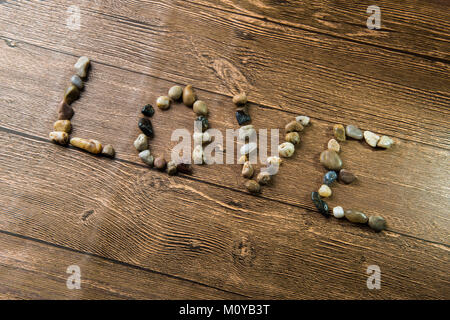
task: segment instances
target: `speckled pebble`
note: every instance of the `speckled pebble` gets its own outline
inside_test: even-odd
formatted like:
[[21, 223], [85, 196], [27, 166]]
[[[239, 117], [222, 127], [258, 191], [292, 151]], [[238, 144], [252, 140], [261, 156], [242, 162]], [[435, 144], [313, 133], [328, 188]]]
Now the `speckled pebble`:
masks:
[[346, 138], [345, 129], [343, 125], [339, 124], [335, 124], [333, 127], [333, 129], [334, 135], [337, 141], [342, 142], [346, 140]]
[[242, 105], [246, 104], [248, 101], [247, 97], [245, 93], [241, 93], [236, 95], [232, 98], [234, 104], [239, 106]]
[[324, 200], [323, 201], [318, 193], [319, 192], [312, 192], [311, 194], [311, 198], [314, 204], [321, 214], [327, 217], [329, 217], [329, 208], [327, 203]]
[[359, 128], [354, 125], [347, 125], [346, 128], [346, 135], [354, 139], [361, 140], [363, 139], [363, 133]]
[[70, 144], [75, 147], [79, 148], [94, 154], [98, 154], [102, 152], [102, 145], [99, 141], [92, 139], [87, 139], [74, 137], [70, 139]]
[[79, 90], [75, 85], [71, 84], [66, 90], [64, 94], [64, 101], [66, 101], [66, 103], [70, 105], [71, 104], [76, 100], [78, 99], [80, 95], [80, 91]]
[[304, 127], [309, 125], [310, 121], [310, 118], [307, 116], [301, 115], [303, 116], [298, 116], [296, 117], [296, 121], [300, 122]]
[[249, 114], [245, 112], [245, 110], [241, 109], [243, 110], [237, 110], [236, 113], [236, 118], [239, 125], [243, 125], [251, 121], [251, 118]]
[[139, 151], [147, 150], [148, 148], [148, 139], [146, 135], [144, 134], [139, 134], [139, 135], [134, 142], [134, 147]]
[[173, 161], [169, 161], [167, 164], [166, 173], [167, 171], [168, 175], [175, 175], [177, 172], [177, 166], [175, 162]]
[[364, 131], [364, 138], [367, 143], [368, 144], [372, 147], [376, 147], [378, 142], [380, 139], [380, 137], [374, 133], [369, 131]]
[[270, 183], [271, 181], [271, 175], [267, 172], [260, 172], [257, 176], [256, 181], [261, 185], [266, 185]]
[[75, 71], [76, 69], [76, 74], [82, 78], [85, 78], [89, 69], [90, 63], [90, 59], [85, 56], [81, 56], [74, 65]]
[[386, 229], [386, 221], [383, 217], [379, 216], [370, 216], [368, 222], [369, 227], [376, 231], [377, 232], [379, 232], [385, 229]]
[[180, 99], [183, 93], [183, 88], [180, 86], [176, 85], [171, 87], [168, 92], [168, 95], [172, 100], [177, 101]]
[[304, 129], [303, 125], [295, 120], [290, 122], [285, 126], [285, 131], [286, 133], [293, 132], [300, 132], [304, 130]]
[[151, 117], [154, 115], [155, 111], [152, 105], [150, 104], [145, 105], [140, 112], [146, 116]]
[[251, 193], [255, 194], [259, 193], [261, 189], [260, 184], [253, 180], [248, 180], [245, 184], [246, 189]]
[[350, 209], [352, 210], [346, 210], [345, 213], [345, 217], [351, 222], [356, 223], [360, 223], [364, 224], [367, 223], [368, 219], [366, 215], [362, 212], [356, 210]]
[[165, 161], [164, 157], [158, 157], [154, 159], [154, 167], [158, 169], [159, 170], [163, 171], [166, 167], [166, 159]]
[[280, 157], [276, 156], [271, 156], [266, 159], [266, 164], [269, 165], [274, 165], [279, 166], [281, 165], [283, 161]]
[[341, 206], [337, 206], [333, 208], [333, 215], [334, 217], [339, 219], [344, 217], [345, 213], [344, 215], [344, 210]]
[[243, 173], [241, 173], [243, 177], [249, 179], [253, 176], [254, 172], [253, 166], [252, 166], [250, 162], [246, 161], [243, 165], [242, 172]]
[[323, 184], [319, 189], [318, 192], [320, 196], [326, 198], [326, 197], [330, 197], [332, 195], [332, 191], [330, 187], [327, 185]]
[[167, 110], [170, 106], [171, 102], [169, 97], [167, 96], [161, 96], [157, 98], [156, 103], [157, 107], [162, 110]]
[[377, 144], [377, 146], [382, 148], [389, 149], [394, 143], [393, 139], [387, 136], [382, 136], [379, 140]]
[[150, 150], [145, 150], [139, 153], [139, 157], [143, 162], [151, 167], [153, 166], [154, 162], [154, 157], [151, 155]]
[[330, 139], [327, 146], [329, 150], [332, 150], [338, 153], [340, 152], [341, 148], [338, 142], [333, 138], [331, 139]]
[[49, 136], [50, 140], [54, 142], [59, 144], [64, 145], [68, 144], [69, 140], [69, 136], [66, 132], [60, 131], [56, 131], [54, 132], [50, 132]]
[[202, 116], [197, 117], [196, 121], [200, 121], [201, 123], [201, 127], [202, 131], [206, 131], [209, 127], [209, 123], [207, 118], [205, 116], [201, 115]]
[[293, 144], [289, 142], [284, 142], [278, 146], [278, 151], [280, 156], [283, 157], [292, 157], [295, 151], [295, 148]]
[[59, 120], [55, 122], [53, 126], [55, 132], [56, 131], [60, 131], [68, 133], [70, 132], [72, 128], [70, 120]]
[[336, 172], [334, 171], [329, 171], [324, 175], [323, 182], [323, 183], [329, 186], [335, 181], [336, 181], [338, 177]]
[[102, 150], [102, 154], [109, 157], [113, 158], [115, 155], [115, 151], [112, 145], [110, 144], [108, 144], [104, 146]]
[[295, 145], [299, 144], [301, 139], [299, 133], [297, 132], [291, 132], [286, 134], [285, 139], [286, 142], [289, 142]]

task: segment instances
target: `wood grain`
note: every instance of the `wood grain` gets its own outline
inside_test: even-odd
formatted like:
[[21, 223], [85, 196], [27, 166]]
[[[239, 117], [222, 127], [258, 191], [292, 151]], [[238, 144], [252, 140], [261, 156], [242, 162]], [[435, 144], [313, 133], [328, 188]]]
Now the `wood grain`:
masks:
[[[450, 203], [447, 194], [450, 187], [447, 173], [450, 169], [448, 161], [448, 151], [408, 141], [397, 139], [397, 147], [387, 151], [375, 151], [363, 143], [349, 141], [343, 144], [343, 157], [346, 168], [352, 170], [359, 178], [358, 182], [350, 186], [338, 185], [332, 189], [336, 192], [330, 202], [332, 206], [341, 205], [347, 208], [356, 207], [370, 214], [384, 216], [389, 222], [391, 230], [429, 240], [448, 244], [450, 222], [447, 214]], [[139, 131], [136, 124], [140, 115], [139, 110], [142, 105], [154, 102], [159, 95], [167, 90], [173, 83], [103, 65], [94, 62], [91, 76], [81, 100], [74, 104], [76, 114], [73, 120], [73, 136], [95, 138], [114, 145], [120, 159], [141, 163], [132, 144]], [[26, 45], [12, 49], [3, 44], [4, 54], [0, 59], [1, 64], [8, 65], [9, 73], [0, 75], [0, 86], [4, 93], [2, 102], [6, 107], [0, 121], [3, 127], [46, 139], [55, 119], [55, 109], [71, 73], [71, 66], [76, 58]], [[264, 197], [311, 210], [315, 208], [310, 200], [310, 192], [318, 188], [325, 171], [318, 162], [319, 155], [332, 135], [331, 125], [313, 117], [313, 125], [304, 132], [302, 144], [293, 159], [286, 161], [272, 187], [263, 189]], [[172, 131], [176, 128], [185, 128], [192, 132], [194, 115], [190, 109], [178, 104], [166, 112], [157, 111], [152, 120], [156, 131], [156, 136], [151, 143], [152, 152], [170, 157], [170, 149], [176, 142], [170, 143]], [[195, 166], [195, 178], [233, 189], [243, 190], [244, 179], [240, 177], [240, 165], [215, 165], [211, 166]], [[207, 102], [211, 111], [209, 119], [212, 127], [221, 130], [225, 136], [225, 129], [238, 127], [234, 118], [234, 108], [229, 98], [203, 91], [198, 91], [199, 96]], [[292, 119], [292, 115], [252, 105], [251, 112], [256, 128], [281, 128]], [[45, 74], [47, 81], [41, 82], [41, 67], [49, 60], [53, 61]], [[105, 106], [105, 97], [109, 98]]]
[[[52, 143], [1, 131], [0, 136], [1, 165], [0, 178], [0, 204], [4, 211], [0, 223], [1, 229], [82, 251], [103, 256], [255, 298], [365, 298], [372, 299], [395, 298], [449, 298], [449, 279], [447, 269], [449, 260], [448, 247], [398, 235], [390, 232], [375, 234], [370, 230], [335, 219], [324, 219], [317, 213], [280, 203], [275, 204], [265, 199], [205, 184], [179, 177], [169, 177], [165, 174], [119, 161], [97, 158], [71, 148], [56, 148]], [[373, 264], [379, 265], [382, 271], [382, 290], [368, 290], [366, 286], [366, 267]], [[87, 219], [82, 219], [84, 212], [93, 210]]]
[[[294, 28], [231, 12], [204, 7], [200, 12], [198, 6], [186, 1], [135, 1], [80, 2], [83, 26], [79, 31], [71, 32], [65, 25], [68, 1], [43, 2], [18, 1], [13, 5], [7, 2], [0, 7], [0, 21], [5, 28], [0, 35], [52, 49], [78, 55], [89, 54], [94, 60], [181, 83], [195, 82], [196, 87], [222, 94], [230, 95], [240, 90], [248, 91], [251, 102], [294, 113], [305, 112], [314, 117], [329, 122], [358, 122], [361, 126], [396, 137], [449, 149], [449, 66], [445, 63], [367, 45], [353, 43], [315, 32]], [[276, 79], [276, 85], [269, 79]]]
[[[180, 279], [170, 277], [131, 266], [120, 264], [100, 258], [25, 238], [12, 236], [4, 233], [0, 233], [0, 299], [126, 299], [241, 299], [241, 296], [228, 293], [212, 288]], [[66, 282], [70, 274], [65, 272], [70, 265], [76, 265], [80, 267], [81, 275], [81, 289], [67, 289]]]

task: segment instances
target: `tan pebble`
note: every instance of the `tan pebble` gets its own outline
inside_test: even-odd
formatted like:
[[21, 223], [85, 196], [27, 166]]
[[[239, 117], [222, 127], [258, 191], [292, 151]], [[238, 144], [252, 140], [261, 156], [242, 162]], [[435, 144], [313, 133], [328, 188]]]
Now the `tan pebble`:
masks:
[[278, 146], [278, 151], [280, 156], [283, 157], [290, 157], [294, 154], [295, 150], [295, 148], [293, 144], [289, 142], [284, 142]]
[[183, 90], [182, 96], [183, 102], [186, 106], [191, 107], [192, 107], [194, 103], [196, 100], [196, 94], [192, 86], [193, 85], [187, 85]]
[[112, 145], [110, 144], [108, 144], [104, 146], [102, 150], [102, 154], [109, 157], [113, 158], [115, 155], [115, 151]]
[[159, 98], [158, 96], [156, 103], [157, 107], [163, 110], [165, 110], [169, 108], [170, 106], [170, 98], [167, 96], [160, 96]]
[[139, 151], [143, 151], [148, 149], [148, 138], [145, 134], [141, 133], [139, 135], [134, 142], [134, 147]]
[[366, 142], [368, 144], [372, 147], [376, 147], [378, 142], [380, 139], [380, 137], [374, 133], [369, 131], [364, 131], [363, 135]]
[[387, 136], [382, 136], [379, 141], [378, 140], [377, 146], [382, 148], [389, 149], [394, 143], [393, 139]]
[[53, 142], [63, 145], [65, 145], [67, 144], [69, 140], [69, 136], [66, 132], [60, 131], [56, 131], [54, 132], [50, 132], [49, 137]]
[[102, 146], [100, 142], [96, 140], [92, 139], [87, 139], [74, 137], [70, 139], [70, 144], [75, 147], [82, 149], [94, 154], [98, 154], [102, 152]]
[[168, 92], [168, 96], [173, 100], [176, 101], [180, 99], [182, 95], [183, 91], [183, 88], [180, 86], [176, 85], [171, 87]]
[[335, 135], [336, 140], [340, 141], [341, 142], [346, 141], [346, 135], [344, 126], [340, 124], [335, 124], [333, 127], [334, 137]]
[[169, 161], [167, 164], [166, 173], [167, 171], [168, 175], [175, 175], [177, 172], [177, 166], [175, 162], [173, 161]]
[[236, 95], [232, 98], [234, 104], [239, 106], [244, 105], [248, 102], [247, 97], [245, 93], [241, 93]]
[[271, 179], [271, 175], [267, 172], [260, 172], [257, 176], [256, 181], [261, 185], [266, 185], [270, 183]]
[[280, 166], [282, 163], [283, 162], [281, 158], [277, 156], [272, 156], [267, 158], [266, 163], [268, 165], [273, 165]]
[[330, 187], [324, 184], [319, 188], [318, 192], [321, 197], [330, 197], [332, 195], [332, 191]]
[[82, 78], [84, 78], [88, 75], [87, 74], [90, 64], [90, 60], [88, 57], [84, 56], [83, 56], [79, 58], [75, 64], [74, 67], [78, 76]]
[[243, 166], [242, 171], [242, 176], [245, 178], [250, 179], [253, 175], [254, 171], [253, 167], [250, 162], [246, 161]]
[[291, 133], [287, 133], [285, 137], [285, 141], [289, 142], [295, 145], [299, 144], [300, 142], [300, 134], [299, 136], [298, 132], [289, 132]]
[[68, 133], [71, 131], [71, 124], [70, 120], [59, 120], [55, 122], [53, 126], [55, 132], [56, 131], [60, 131]]
[[304, 128], [302, 124], [300, 123], [295, 120], [290, 122], [285, 126], [285, 131], [286, 133], [293, 132], [299, 132], [303, 131]]
[[325, 166], [326, 169], [337, 171], [341, 169], [343, 165], [342, 161], [337, 152], [336, 152], [332, 150], [324, 150], [320, 155], [320, 163]]
[[345, 216], [347, 219], [348, 220], [355, 223], [360, 223], [364, 224], [367, 223], [368, 219], [366, 215], [362, 212], [355, 210], [346, 210], [345, 212]]
[[205, 117], [208, 113], [208, 108], [205, 102], [200, 100], [198, 100], [194, 102], [193, 107], [193, 111], [198, 115], [205, 115]]
[[341, 148], [340, 147], [339, 143], [334, 139], [330, 139], [328, 143], [328, 149], [331, 150], [335, 151], [335, 152], [339, 153]]
[[246, 189], [251, 193], [255, 194], [260, 192], [261, 186], [260, 188], [260, 184], [253, 180], [250, 180], [245, 183], [245, 185]]
[[238, 164], [244, 164], [247, 160], [248, 162], [248, 158], [247, 155], [242, 155], [238, 160]]

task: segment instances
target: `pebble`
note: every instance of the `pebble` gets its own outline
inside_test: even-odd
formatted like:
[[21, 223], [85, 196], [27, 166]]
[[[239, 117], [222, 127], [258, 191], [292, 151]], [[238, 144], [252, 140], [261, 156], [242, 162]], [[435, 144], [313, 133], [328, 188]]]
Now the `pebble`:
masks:
[[196, 121], [201, 121], [202, 131], [206, 131], [209, 127], [209, 123], [207, 118], [205, 116], [201, 115], [202, 116], [197, 117]]
[[295, 148], [293, 144], [289, 142], [284, 142], [278, 146], [278, 151], [281, 157], [290, 157], [294, 154]]
[[196, 94], [192, 86], [193, 85], [188, 85], [183, 89], [182, 95], [183, 103], [187, 106], [191, 108], [196, 100]]
[[210, 142], [212, 138], [210, 134], [207, 132], [201, 133], [203, 132], [194, 132], [193, 136], [194, 142], [195, 145], [199, 145]]
[[253, 180], [248, 180], [245, 184], [246, 189], [251, 193], [256, 194], [260, 192], [261, 188], [259, 183]]
[[257, 149], [257, 143], [251, 142], [252, 143], [244, 144], [240, 149], [240, 154], [243, 155], [251, 154], [253, 152]]
[[327, 203], [321, 199], [320, 194], [319, 196], [318, 192], [312, 192], [311, 197], [312, 200], [316, 207], [322, 215], [329, 217], [329, 208]]
[[115, 155], [115, 151], [112, 145], [110, 144], [108, 144], [104, 146], [102, 150], [102, 154], [109, 157], [113, 158]]
[[367, 216], [363, 213], [359, 211], [350, 209], [352, 210], [346, 210], [345, 212], [345, 216], [350, 222], [366, 224], [368, 220]]
[[285, 141], [289, 142], [295, 145], [299, 144], [300, 142], [300, 134], [299, 136], [298, 132], [289, 132], [291, 133], [287, 133], [285, 137]]
[[302, 115], [303, 116], [298, 116], [296, 117], [296, 121], [300, 122], [304, 127], [309, 125], [310, 121], [310, 117]]
[[154, 115], [155, 111], [152, 105], [150, 104], [145, 105], [140, 112], [146, 116], [151, 117]]
[[166, 167], [166, 159], [165, 161], [164, 157], [158, 157], [154, 159], [154, 167], [158, 169], [159, 170], [163, 171]]
[[209, 132], [205, 131], [202, 135], [202, 143], [207, 143], [211, 141], [212, 139], [211, 134], [210, 136]]
[[331, 189], [328, 185], [324, 184], [319, 188], [318, 192], [321, 197], [330, 197], [332, 195], [332, 191]]
[[177, 85], [175, 85], [170, 88], [168, 92], [168, 96], [173, 100], [176, 101], [180, 99], [183, 93], [183, 89], [181, 86]]
[[134, 142], [134, 147], [139, 151], [147, 150], [148, 148], [148, 139], [146, 135], [144, 134], [139, 134], [139, 135]]
[[247, 160], [248, 162], [248, 158], [247, 155], [243, 155], [238, 159], [237, 163], [240, 164], [244, 164]]
[[71, 104], [76, 100], [79, 98], [80, 92], [78, 88], [75, 85], [71, 84], [66, 90], [64, 94], [64, 99], [66, 102], [66, 103], [70, 105]]
[[369, 227], [376, 231], [377, 232], [379, 232], [385, 229], [386, 229], [386, 221], [383, 217], [379, 216], [370, 216], [368, 222]]
[[340, 181], [346, 184], [349, 184], [356, 180], [356, 176], [351, 172], [345, 169], [343, 169], [339, 171], [339, 181]]
[[246, 161], [243, 165], [242, 172], [242, 176], [245, 178], [249, 179], [253, 176], [254, 172], [253, 166], [252, 166], [250, 162]]
[[206, 116], [208, 113], [208, 108], [205, 102], [201, 100], [198, 100], [194, 102], [193, 107], [193, 111], [198, 115], [202, 115]]
[[58, 106], [57, 108], [58, 118], [60, 120], [69, 120], [73, 117], [74, 113], [73, 108], [63, 100], [62, 100]]
[[74, 67], [78, 76], [82, 78], [84, 78], [87, 76], [87, 72], [90, 64], [90, 59], [85, 56], [81, 56], [75, 64]]
[[304, 128], [302, 124], [294, 120], [294, 121], [289, 122], [285, 127], [285, 131], [286, 133], [293, 132], [299, 132], [303, 131]]
[[363, 133], [359, 128], [354, 125], [347, 125], [346, 128], [346, 135], [354, 139], [358, 140], [362, 140], [363, 138]]
[[387, 136], [382, 136], [379, 141], [378, 140], [377, 146], [382, 148], [389, 149], [394, 143], [393, 139]]
[[257, 176], [256, 181], [261, 185], [266, 185], [270, 183], [271, 179], [271, 175], [267, 172], [260, 172]]
[[60, 131], [56, 131], [54, 132], [50, 132], [49, 136], [50, 140], [54, 142], [62, 145], [66, 145], [69, 141], [69, 136], [66, 132]]
[[175, 175], [177, 172], [177, 166], [174, 161], [169, 161], [167, 164], [167, 168], [166, 170], [169, 176], [170, 175]]
[[270, 165], [279, 166], [281, 165], [283, 161], [282, 160], [280, 157], [276, 156], [271, 156], [266, 159], [266, 164]]
[[368, 144], [372, 147], [376, 147], [378, 142], [380, 139], [380, 137], [374, 133], [369, 131], [364, 131], [364, 138], [367, 143]]
[[170, 106], [170, 98], [167, 96], [161, 96], [157, 98], [156, 103], [157, 107], [161, 109], [161, 110], [165, 110], [169, 108]]
[[337, 206], [333, 208], [333, 215], [335, 218], [339, 218], [339, 219], [344, 217], [344, 210], [341, 206]]
[[320, 155], [320, 163], [326, 168], [330, 170], [334, 170], [336, 171], [341, 169], [343, 164], [341, 159], [338, 154], [338, 153], [332, 150], [324, 150]]
[[82, 90], [84, 86], [84, 84], [81, 78], [77, 75], [73, 75], [70, 80], [72, 84], [76, 86], [79, 90]]
[[256, 137], [256, 131], [253, 126], [253, 125], [249, 124], [251, 125], [246, 125], [239, 128], [238, 134], [239, 140], [245, 141], [246, 137], [247, 138], [251, 139]]
[[242, 109], [243, 110], [237, 110], [236, 113], [236, 118], [239, 125], [242, 125], [247, 123], [251, 121], [251, 118], [249, 114]]
[[193, 152], [193, 156], [194, 164], [203, 164], [204, 158], [203, 150], [202, 145], [197, 145], [196, 147], [195, 145]]
[[71, 131], [71, 124], [70, 120], [59, 120], [55, 122], [53, 126], [55, 132], [56, 131], [60, 131], [68, 133]]
[[179, 163], [177, 166], [177, 171], [181, 173], [188, 174], [192, 174], [192, 166], [189, 164], [183, 163]]
[[329, 150], [332, 150], [338, 153], [339, 153], [341, 148], [340, 147], [339, 143], [333, 138], [331, 139], [330, 139], [327, 146]]
[[79, 148], [94, 154], [98, 154], [102, 152], [102, 145], [99, 141], [92, 139], [87, 139], [75, 137], [70, 139], [70, 144], [75, 147]]
[[145, 135], [149, 137], [153, 137], [153, 128], [151, 123], [149, 119], [145, 118], [141, 118], [138, 123], [138, 125], [141, 130]]
[[248, 101], [247, 97], [245, 93], [242, 93], [235, 95], [232, 100], [234, 104], [239, 106], [244, 105], [245, 105]]
[[346, 140], [345, 129], [343, 125], [339, 124], [335, 124], [333, 127], [334, 137], [335, 135], [336, 140], [342, 142]]
[[151, 154], [149, 149], [142, 151], [139, 153], [139, 157], [143, 162], [151, 167], [153, 166], [154, 162], [154, 158]]
[[324, 175], [323, 182], [323, 183], [329, 186], [335, 181], [336, 181], [338, 177], [336, 172], [334, 171], [329, 171]]

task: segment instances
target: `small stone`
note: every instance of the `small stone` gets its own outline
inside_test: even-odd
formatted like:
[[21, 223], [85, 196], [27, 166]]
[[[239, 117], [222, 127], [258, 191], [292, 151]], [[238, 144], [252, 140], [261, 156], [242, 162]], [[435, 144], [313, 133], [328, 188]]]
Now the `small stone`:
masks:
[[245, 184], [246, 189], [251, 193], [255, 194], [259, 193], [261, 189], [260, 184], [253, 180], [248, 180]]
[[339, 218], [339, 219], [344, 217], [344, 210], [341, 206], [337, 206], [333, 208], [333, 215], [335, 218]]
[[59, 120], [55, 122], [53, 126], [55, 132], [56, 131], [60, 131], [68, 133], [71, 131], [71, 124], [70, 120]]
[[208, 133], [210, 132], [205, 131], [202, 135], [202, 143], [206, 143], [211, 142], [212, 138], [210, 134]]
[[167, 164], [167, 168], [166, 170], [169, 176], [170, 175], [175, 175], [177, 172], [177, 166], [174, 161], [169, 161]]
[[66, 145], [69, 141], [69, 136], [66, 132], [60, 131], [56, 131], [54, 132], [50, 132], [49, 136], [50, 140], [54, 142], [62, 145]]
[[293, 144], [289, 142], [284, 142], [278, 146], [278, 151], [281, 157], [290, 157], [294, 154], [295, 148]]
[[239, 125], [243, 125], [251, 121], [251, 119], [250, 115], [245, 112], [245, 110], [237, 110], [236, 113], [236, 118]]
[[310, 118], [307, 116], [301, 115], [303, 116], [298, 116], [296, 117], [296, 121], [301, 123], [303, 127], [308, 126], [310, 122]]
[[188, 174], [192, 174], [192, 166], [189, 164], [183, 163], [179, 163], [177, 166], [177, 171], [181, 173]]
[[372, 147], [376, 147], [378, 142], [380, 139], [380, 137], [372, 132], [368, 131], [364, 131], [364, 138], [367, 143], [368, 144]]
[[393, 139], [387, 136], [382, 136], [379, 141], [378, 140], [377, 146], [382, 148], [389, 149], [394, 143]]
[[331, 170], [337, 171], [341, 169], [343, 164], [341, 159], [338, 154], [338, 153], [332, 150], [326, 150], [321, 153], [320, 157], [320, 161], [323, 166], [328, 169]]
[[340, 146], [338, 142], [333, 138], [334, 139], [330, 139], [328, 143], [328, 149], [331, 150], [332, 150], [338, 153], [340, 152]]
[[249, 140], [255, 138], [256, 136], [256, 131], [253, 126], [253, 125], [249, 124], [251, 125], [246, 125], [239, 128], [238, 134], [239, 140], [244, 141], [245, 141], [247, 137]]
[[345, 169], [343, 169], [339, 171], [339, 181], [340, 181], [346, 184], [349, 184], [356, 180], [356, 176], [351, 172]]
[[202, 115], [206, 116], [208, 113], [208, 108], [205, 102], [201, 100], [198, 100], [194, 102], [193, 107], [193, 111], [198, 115]]
[[78, 76], [82, 78], [84, 78], [88, 75], [87, 74], [90, 64], [90, 59], [84, 56], [83, 56], [78, 59], [79, 60], [75, 63], [74, 67]]
[[102, 154], [109, 157], [113, 158], [115, 155], [115, 151], [112, 145], [110, 144], [108, 144], [104, 146], [102, 150]]
[[269, 165], [280, 166], [282, 163], [283, 162], [281, 158], [277, 156], [271, 156], [266, 159], [266, 164]]
[[145, 115], [145, 116], [152, 117], [154, 115], [155, 111], [151, 104], [148, 104], [146, 105], [142, 108], [141, 113]]
[[196, 100], [196, 94], [192, 86], [193, 85], [187, 85], [183, 90], [182, 96], [183, 102], [186, 106], [191, 107], [192, 107], [194, 103]]
[[370, 216], [368, 222], [369, 227], [376, 231], [377, 232], [379, 232], [385, 229], [386, 229], [386, 221], [383, 217], [379, 216]]
[[327, 185], [323, 184], [319, 189], [318, 192], [321, 197], [330, 197], [332, 195], [332, 191], [330, 187]]
[[242, 176], [245, 178], [250, 179], [253, 175], [254, 171], [253, 167], [250, 162], [249, 163], [248, 161], [243, 164], [242, 172]]
[[134, 147], [139, 151], [147, 150], [148, 148], [148, 139], [146, 135], [144, 134], [139, 134], [139, 135], [134, 142]]
[[93, 154], [98, 154], [102, 152], [102, 145], [99, 141], [92, 139], [87, 139], [74, 137], [70, 139], [70, 144], [75, 147], [82, 149], [89, 152]]
[[193, 152], [192, 157], [193, 155], [194, 164], [203, 164], [204, 160], [204, 157], [202, 145], [197, 145], [196, 147], [195, 145]]
[[73, 108], [63, 100], [62, 100], [58, 106], [57, 108], [58, 118], [60, 120], [69, 120], [73, 117], [74, 113]]
[[244, 105], [248, 102], [247, 97], [245, 93], [242, 93], [235, 95], [232, 100], [233, 100], [233, 103], [238, 106]]
[[202, 115], [202, 116], [197, 117], [196, 121], [200, 121], [201, 123], [202, 131], [206, 131], [209, 127], [209, 123], [207, 118], [206, 117]]
[[237, 163], [240, 164], [244, 164], [247, 160], [248, 162], [248, 158], [247, 155], [243, 155], [238, 159]]
[[354, 125], [347, 125], [346, 128], [346, 135], [354, 139], [358, 140], [362, 140], [363, 138], [363, 133], [359, 128]]
[[299, 136], [298, 132], [289, 132], [291, 133], [287, 133], [285, 137], [285, 141], [289, 142], [295, 145], [299, 144], [300, 142], [300, 134]]
[[177, 85], [175, 85], [170, 88], [168, 92], [168, 96], [174, 101], [178, 101], [181, 97], [183, 93], [183, 89], [181, 86]]
[[158, 169], [159, 170], [163, 171], [166, 167], [166, 160], [162, 157], [158, 157], [154, 159], [154, 167]]
[[70, 80], [72, 84], [76, 86], [79, 90], [82, 90], [84, 86], [84, 84], [81, 78], [77, 75], [73, 75]]
[[346, 210], [345, 212], [345, 216], [350, 222], [357, 223], [361, 223], [363, 224], [367, 223], [368, 219], [366, 215], [363, 213], [359, 211], [355, 210]]
[[335, 135], [336, 140], [342, 142], [346, 140], [345, 129], [343, 125], [339, 124], [335, 124], [333, 127], [334, 137]]
[[253, 152], [257, 149], [257, 143], [251, 142], [252, 143], [244, 144], [240, 149], [240, 154], [243, 155], [251, 154]]
[[293, 132], [300, 132], [304, 130], [304, 128], [302, 124], [294, 120], [294, 121], [289, 122], [285, 127], [285, 131], [286, 133]]
[[75, 85], [71, 84], [66, 90], [64, 94], [64, 99], [66, 102], [66, 103], [70, 105], [71, 104], [76, 100], [78, 99], [80, 94], [79, 90]]
[[321, 214], [327, 217], [329, 217], [329, 208], [327, 203], [321, 199], [320, 194], [319, 196], [318, 192], [312, 192], [311, 194], [311, 198], [314, 204]]
[[161, 110], [165, 110], [169, 108], [170, 106], [170, 98], [167, 96], [161, 96], [157, 98], [156, 103], [157, 107], [161, 109]]
[[336, 172], [334, 171], [329, 171], [324, 175], [323, 182], [323, 183], [329, 186], [335, 181], [336, 181], [338, 177]]
[[142, 151], [139, 153], [139, 157], [143, 162], [151, 167], [153, 166], [154, 162], [154, 158], [151, 154], [149, 149]]
[[267, 172], [260, 172], [257, 176], [256, 181], [261, 185], [266, 185], [270, 183], [271, 179], [271, 175]]
[[138, 123], [138, 125], [141, 130], [146, 136], [151, 137], [154, 135], [152, 125], [149, 119], [145, 118], [141, 118]]

